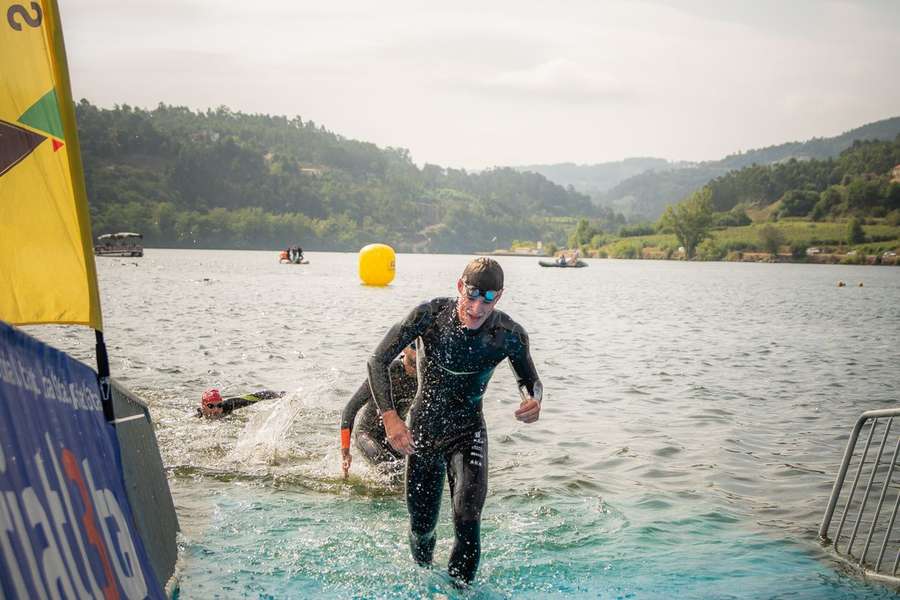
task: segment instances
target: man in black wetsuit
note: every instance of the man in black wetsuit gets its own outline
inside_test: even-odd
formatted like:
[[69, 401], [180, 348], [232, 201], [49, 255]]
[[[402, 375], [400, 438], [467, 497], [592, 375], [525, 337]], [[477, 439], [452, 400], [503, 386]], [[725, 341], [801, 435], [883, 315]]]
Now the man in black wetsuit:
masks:
[[[414, 559], [423, 566], [431, 563], [436, 540], [435, 533], [445, 475], [448, 479], [452, 501], [455, 539], [448, 566], [449, 575], [466, 583], [473, 581], [480, 558], [480, 518], [487, 491], [487, 436], [482, 411], [482, 398], [496, 365], [506, 358], [512, 365], [523, 400], [514, 417], [528, 424], [537, 421], [541, 410], [542, 387], [530, 355], [528, 336], [524, 329], [503, 312], [494, 309], [503, 292], [503, 271], [497, 262], [488, 258], [477, 258], [469, 263], [457, 283], [458, 298], [438, 298], [419, 305], [403, 320], [392, 327], [369, 360], [369, 379], [375, 401], [382, 415], [389, 443], [408, 458], [406, 478], [407, 503], [410, 514], [410, 544]], [[411, 412], [411, 421], [409, 430], [397, 412], [390, 384], [389, 365], [400, 349], [416, 339], [419, 387]]]
[[263, 390], [241, 396], [223, 399], [218, 389], [209, 389], [204, 392], [201, 399], [201, 406], [197, 408], [196, 416], [214, 418], [231, 414], [236, 409], [246, 407], [262, 400], [280, 398], [284, 396], [286, 392], [279, 392], [268, 390]]
[[[372, 398], [370, 386], [367, 379], [362, 384], [343, 409], [341, 419], [341, 438], [342, 468], [346, 478], [352, 461], [350, 450], [351, 431], [355, 431], [355, 445], [370, 464], [392, 474], [397, 472], [402, 466], [403, 455], [391, 447], [387, 440], [383, 423]], [[391, 385], [396, 410], [400, 419], [405, 419], [417, 390], [418, 382], [416, 375], [416, 353], [415, 344], [411, 344], [403, 350], [402, 357], [391, 362], [389, 369]], [[357, 414], [362, 408], [362, 413], [355, 429], [354, 424]]]

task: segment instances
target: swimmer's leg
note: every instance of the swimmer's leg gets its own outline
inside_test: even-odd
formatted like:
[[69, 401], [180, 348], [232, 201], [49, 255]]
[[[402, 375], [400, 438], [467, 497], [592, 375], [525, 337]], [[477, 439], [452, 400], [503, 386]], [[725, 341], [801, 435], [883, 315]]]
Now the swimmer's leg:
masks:
[[487, 475], [488, 471], [486, 430], [482, 429], [472, 434], [471, 438], [453, 450], [447, 458], [449, 486], [451, 493], [454, 518], [455, 540], [448, 566], [450, 576], [469, 584], [474, 578], [480, 561], [480, 519], [487, 492]]
[[410, 456], [407, 461], [406, 488], [407, 504], [410, 517], [410, 547], [414, 559], [420, 566], [431, 565], [436, 540], [435, 529], [439, 512], [445, 473], [443, 457], [417, 453]]

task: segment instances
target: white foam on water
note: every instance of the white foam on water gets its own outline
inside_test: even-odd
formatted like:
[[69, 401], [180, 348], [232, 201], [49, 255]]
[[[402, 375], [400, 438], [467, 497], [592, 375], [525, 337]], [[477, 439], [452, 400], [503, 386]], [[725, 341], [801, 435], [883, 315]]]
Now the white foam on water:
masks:
[[294, 422], [307, 406], [307, 395], [302, 387], [282, 397], [272, 402], [261, 403], [260, 410], [250, 417], [227, 458], [231, 462], [247, 465], [266, 465], [273, 466], [279, 464], [279, 456], [284, 457], [290, 453], [291, 441], [290, 433]]
[[[341, 374], [335, 369], [322, 370], [322, 380], [312, 385], [305, 385], [277, 400], [262, 402], [247, 409], [249, 418], [226, 457], [234, 471], [267, 472], [276, 476], [299, 476], [336, 484], [342, 480], [339, 444], [339, 413], [347, 399], [336, 395], [336, 380]], [[369, 465], [358, 451], [354, 453], [351, 477], [357, 484], [374, 483], [380, 487], [390, 482], [390, 478]]]

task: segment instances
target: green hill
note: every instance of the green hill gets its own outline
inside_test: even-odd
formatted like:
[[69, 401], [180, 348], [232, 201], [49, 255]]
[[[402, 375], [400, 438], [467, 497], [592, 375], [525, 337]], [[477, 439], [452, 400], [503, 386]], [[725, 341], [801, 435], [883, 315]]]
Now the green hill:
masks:
[[151, 111], [124, 105], [104, 110], [82, 100], [76, 107], [94, 234], [124, 230], [141, 231], [150, 246], [241, 248], [276, 248], [298, 243], [309, 249], [354, 250], [373, 241], [387, 242], [402, 250], [470, 252], [510, 246], [515, 239], [562, 241], [565, 237], [566, 217], [609, 218], [610, 212], [594, 205], [587, 196], [551, 182], [541, 175], [500, 168], [477, 173], [431, 165], [416, 167], [406, 149], [386, 148], [342, 137], [307, 119], [234, 112], [224, 107], [203, 112], [161, 104]]
[[[577, 184], [567, 173], [549, 169], [534, 168], [552, 180], [565, 185], [570, 183], [579, 191], [593, 194], [594, 202], [626, 215], [632, 222], [656, 220], [668, 205], [676, 203], [712, 180], [734, 170], [755, 165], [770, 165], [794, 159], [801, 161], [805, 160], [834, 158], [858, 140], [893, 140], [900, 132], [900, 117], [895, 117], [862, 126], [830, 138], [814, 138], [805, 142], [791, 142], [731, 155], [720, 160], [700, 163], [668, 163], [668, 167], [657, 165], [621, 181], [604, 192], [596, 193], [595, 189], [601, 189], [600, 184], [590, 179]], [[581, 169], [580, 174], [586, 178], [589, 171]]]
[[[730, 259], [743, 260], [743, 253], [758, 253], [769, 259], [788, 251], [790, 260], [811, 260], [805, 251], [812, 246], [834, 247], [827, 249], [828, 260], [883, 262], [896, 263], [895, 254], [900, 248], [900, 133], [892, 141], [855, 141], [835, 158], [799, 160], [795, 157], [769, 165], [754, 164], [717, 177], [668, 210], [656, 224], [635, 225], [621, 228], [616, 236], [608, 235], [586, 219], [579, 221], [568, 241], [586, 252], [625, 258], [681, 256], [679, 248], [684, 248], [687, 256], [708, 260]], [[814, 255], [824, 252], [822, 248], [816, 248]]]
[[893, 171], [894, 167], [900, 164], [900, 133], [891, 141], [855, 141], [836, 158], [800, 160], [794, 158], [771, 165], [755, 165], [732, 171], [709, 182], [706, 187], [710, 190], [713, 211], [726, 212], [742, 205], [765, 210], [772, 218], [791, 217], [803, 217], [815, 220], [831, 220], [853, 216], [864, 218], [881, 218], [900, 208], [900, 186]]

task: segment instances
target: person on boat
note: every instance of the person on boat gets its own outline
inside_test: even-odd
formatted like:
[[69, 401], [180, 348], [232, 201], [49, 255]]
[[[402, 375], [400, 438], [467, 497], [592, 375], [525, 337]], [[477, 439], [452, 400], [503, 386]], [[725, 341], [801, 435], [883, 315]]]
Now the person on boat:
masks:
[[562, 253], [557, 259], [556, 261], [559, 266], [566, 266], [567, 264], [567, 259], [565, 253]]
[[[488, 440], [482, 409], [483, 396], [497, 363], [509, 359], [523, 399], [514, 418], [529, 424], [539, 419], [543, 389], [530, 354], [528, 334], [514, 319], [495, 308], [503, 293], [504, 273], [494, 259], [483, 257], [471, 260], [456, 283], [458, 297], [424, 301], [390, 329], [369, 359], [369, 380], [374, 400], [382, 416], [388, 441], [394, 449], [407, 457], [406, 496], [410, 519], [409, 541], [413, 558], [420, 565], [431, 565], [436, 541], [435, 532], [445, 478], [449, 481], [455, 538], [448, 565], [449, 575], [462, 585], [473, 581], [480, 561], [480, 519], [487, 492], [488, 460]], [[418, 342], [419, 387], [410, 412], [409, 429], [398, 413], [390, 377], [390, 363], [398, 352], [416, 338]]]
[[297, 264], [302, 263], [304, 259], [303, 252], [302, 248], [298, 246], [294, 246], [289, 249], [289, 259], [292, 263]]
[[[342, 467], [345, 479], [348, 475], [352, 460], [350, 449], [352, 431], [356, 447], [370, 464], [387, 473], [400, 474], [402, 469], [404, 456], [392, 448], [387, 441], [383, 422], [375, 405], [367, 378], [361, 385], [342, 411], [341, 420], [341, 441]], [[416, 350], [415, 341], [404, 349], [401, 356], [390, 364], [390, 380], [397, 413], [401, 419], [405, 419], [418, 387], [416, 372]], [[359, 410], [363, 410], [358, 423], [353, 427]]]
[[579, 252], [576, 248], [570, 255], [567, 262], [567, 266], [577, 266], [578, 260]]
[[196, 417], [202, 417], [215, 418], [231, 414], [234, 410], [254, 404], [262, 400], [280, 398], [284, 396], [286, 392], [282, 391], [263, 390], [240, 396], [223, 399], [218, 389], [209, 389], [204, 392], [201, 398], [201, 403], [197, 410]]

